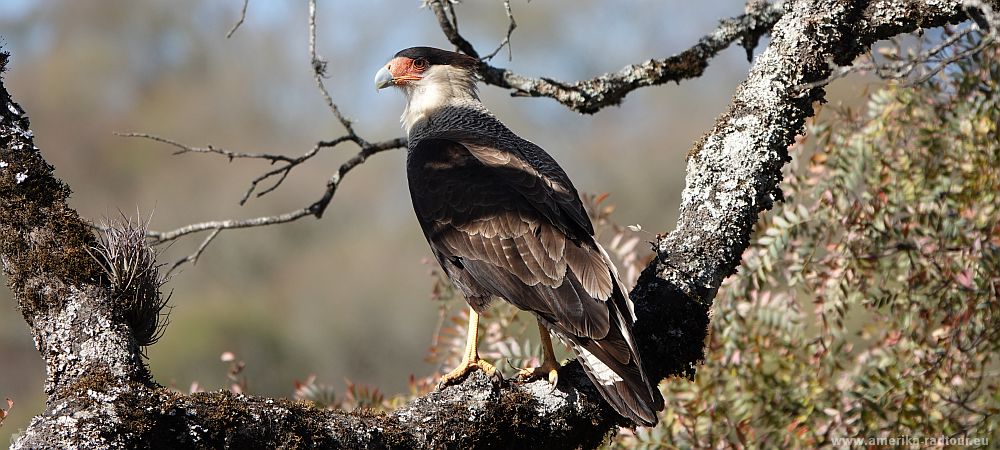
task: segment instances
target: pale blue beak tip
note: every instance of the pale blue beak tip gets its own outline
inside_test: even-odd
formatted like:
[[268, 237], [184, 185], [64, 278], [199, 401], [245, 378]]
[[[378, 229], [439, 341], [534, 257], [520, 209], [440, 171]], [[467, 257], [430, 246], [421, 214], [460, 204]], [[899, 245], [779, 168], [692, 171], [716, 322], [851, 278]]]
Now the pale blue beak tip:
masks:
[[376, 90], [379, 90], [389, 86], [393, 85], [393, 76], [386, 67], [383, 67], [376, 73], [374, 81]]

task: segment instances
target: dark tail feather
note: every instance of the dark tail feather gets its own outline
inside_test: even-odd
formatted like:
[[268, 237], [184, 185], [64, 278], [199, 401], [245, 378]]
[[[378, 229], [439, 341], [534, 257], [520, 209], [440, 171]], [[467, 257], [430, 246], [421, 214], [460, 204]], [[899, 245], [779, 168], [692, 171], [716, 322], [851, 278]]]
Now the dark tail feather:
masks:
[[627, 296], [617, 283], [608, 304], [610, 324], [607, 335], [597, 340], [578, 337], [572, 340], [574, 350], [582, 364], [585, 372], [601, 393], [605, 400], [621, 415], [640, 425], [653, 426], [658, 420], [656, 413], [664, 408], [664, 401], [655, 383], [650, 380], [644, 370], [632, 334], [632, 317]]
[[650, 386], [646, 383], [634, 358], [626, 365], [621, 365], [616, 362], [610, 363], [616, 367], [610, 367], [603, 360], [613, 361], [601, 346], [599, 341], [587, 340], [583, 342], [575, 342], [573, 348], [582, 364], [584, 371], [600, 392], [602, 396], [618, 413], [639, 425], [654, 426], [658, 421], [656, 412], [663, 408], [663, 400], [658, 390]]

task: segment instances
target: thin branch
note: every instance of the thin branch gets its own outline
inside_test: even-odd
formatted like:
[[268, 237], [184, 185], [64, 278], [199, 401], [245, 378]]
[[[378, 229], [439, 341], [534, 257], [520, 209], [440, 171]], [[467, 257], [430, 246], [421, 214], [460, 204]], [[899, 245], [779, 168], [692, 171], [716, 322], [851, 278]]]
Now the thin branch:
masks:
[[508, 61], [512, 61], [512, 50], [510, 40], [511, 36], [517, 25], [513, 15], [509, 0], [504, 0], [504, 8], [509, 21], [506, 35], [494, 51], [482, 58], [484, 60], [490, 60], [502, 49], [506, 46], [508, 51]]
[[251, 181], [249, 186], [239, 201], [239, 205], [244, 205], [261, 183], [273, 177], [277, 177], [276, 181], [270, 186], [256, 194], [256, 197], [260, 197], [277, 189], [293, 169], [317, 155], [320, 149], [334, 147], [346, 141], [352, 141], [364, 145], [358, 137], [344, 136], [328, 141], [321, 141], [315, 144], [311, 150], [300, 156], [295, 158], [284, 155], [265, 153], [253, 153], [235, 152], [215, 147], [210, 145], [206, 147], [194, 147], [169, 139], [145, 133], [114, 133], [119, 136], [142, 138], [169, 145], [178, 148], [174, 155], [189, 153], [209, 153], [225, 156], [230, 162], [235, 158], [260, 159], [268, 161], [272, 164], [280, 162], [283, 164], [256, 177]]
[[266, 160], [272, 163], [279, 162], [291, 162], [295, 159], [284, 155], [261, 153], [255, 153], [235, 152], [215, 147], [211, 145], [204, 147], [197, 147], [184, 144], [174, 140], [147, 133], [129, 132], [126, 133], [116, 132], [113, 134], [120, 137], [130, 137], [146, 139], [176, 147], [178, 150], [172, 154], [177, 155], [188, 153], [211, 153], [224, 156], [231, 161], [235, 159], [261, 159]]
[[[923, 72], [921, 75], [908, 84], [912, 85], [922, 83], [928, 80], [947, 66], [978, 53], [994, 42], [994, 35], [985, 35], [976, 46], [954, 53], [949, 57], [938, 60], [936, 64]], [[967, 29], [961, 34], [967, 35], [971, 29]]]
[[[825, 86], [836, 80], [855, 73], [873, 73], [883, 80], [897, 80], [909, 78], [919, 69], [924, 69], [915, 77], [908, 81], [905, 85], [913, 85], [925, 82], [949, 65], [973, 55], [983, 50], [995, 41], [994, 37], [991, 33], [984, 35], [975, 46], [963, 48], [960, 41], [979, 31], [980, 27], [973, 23], [959, 31], [951, 34], [933, 47], [907, 58], [883, 63], [878, 63], [869, 51], [867, 61], [857, 62], [850, 66], [843, 66], [835, 67], [831, 75], [824, 79], [802, 85], [797, 88], [804, 94], [814, 88]], [[954, 50], [950, 56], [940, 57], [948, 50]], [[897, 42], [895, 54], [900, 54]]]
[[[327, 63], [316, 53], [316, 0], [309, 0], [309, 27], [308, 50], [316, 84], [329, 109], [345, 128], [346, 134], [332, 140], [317, 142], [312, 149], [297, 157], [266, 153], [253, 153], [235, 152], [211, 146], [195, 147], [169, 139], [145, 133], [115, 133], [120, 136], [142, 138], [169, 145], [179, 149], [173, 154], [196, 153], [206, 153], [224, 156], [231, 161], [238, 158], [266, 160], [272, 164], [281, 163], [280, 165], [255, 177], [239, 201], [243, 206], [256, 191], [256, 198], [276, 190], [287, 178], [293, 169], [315, 157], [321, 149], [335, 147], [346, 142], [352, 142], [362, 148], [357, 154], [342, 164], [326, 183], [326, 187], [320, 198], [307, 206], [281, 214], [240, 220], [234, 219], [217, 220], [191, 224], [165, 232], [149, 231], [147, 235], [155, 245], [170, 242], [187, 235], [212, 230], [195, 252], [175, 262], [169, 272], [188, 262], [195, 263], [211, 242], [224, 230], [266, 226], [292, 222], [307, 216], [322, 217], [344, 176], [371, 156], [377, 153], [406, 146], [406, 138], [399, 138], [371, 143], [356, 134], [349, 119], [343, 115], [325, 87], [323, 80]], [[270, 186], [258, 191], [261, 183], [272, 179], [276, 179]]]
[[[578, 112], [592, 114], [608, 106], [620, 104], [627, 94], [637, 89], [701, 76], [711, 59], [734, 42], [738, 41], [748, 45], [756, 43], [759, 37], [767, 33], [782, 16], [786, 7], [783, 1], [772, 3], [762, 3], [749, 6], [750, 12], [733, 18], [722, 20], [716, 29], [700, 39], [698, 43], [685, 51], [666, 59], [652, 59], [643, 63], [631, 65], [613, 73], [607, 73], [591, 79], [569, 83], [546, 78], [532, 78], [484, 63], [479, 68], [485, 83], [512, 90], [511, 96], [549, 97]], [[448, 0], [431, 0], [426, 3], [434, 12], [440, 28], [451, 43], [464, 53], [479, 58], [478, 52], [458, 31], [453, 8]]]
[[314, 204], [315, 207], [314, 214], [317, 218], [321, 218], [341, 181], [344, 176], [350, 171], [367, 160], [370, 156], [385, 151], [398, 148], [405, 148], [407, 145], [407, 140], [403, 137], [371, 144], [365, 143], [361, 151], [340, 166], [335, 174], [331, 176], [327, 184], [327, 189], [322, 198]]
[[309, 11], [308, 26], [309, 32], [308, 49], [315, 82], [323, 97], [327, 106], [342, 125], [351, 137], [360, 139], [356, 135], [350, 120], [344, 116], [337, 105], [333, 101], [322, 80], [326, 75], [327, 61], [318, 55], [316, 49], [316, 0], [309, 0]]
[[299, 157], [287, 161], [287, 164], [264, 173], [252, 180], [250, 186], [239, 201], [239, 205], [244, 205], [254, 191], [260, 183], [274, 176], [278, 176], [278, 179], [269, 187], [257, 193], [255, 197], [260, 197], [273, 191], [279, 187], [287, 177], [293, 168], [307, 161], [317, 155], [320, 149], [334, 147], [346, 141], [354, 140], [348, 136], [343, 136], [330, 141], [321, 141], [315, 144], [311, 150]]
[[326, 189], [320, 199], [305, 207], [281, 214], [238, 220], [233, 219], [210, 221], [191, 224], [165, 232], [149, 231], [148, 236], [157, 244], [175, 240], [186, 235], [211, 230], [223, 230], [258, 227], [291, 222], [307, 216], [313, 216], [320, 218], [335, 194], [337, 188], [345, 175], [359, 165], [366, 161], [368, 157], [381, 152], [406, 146], [406, 138], [397, 138], [372, 144], [366, 143], [356, 155], [341, 165], [336, 173], [331, 177], [327, 183]]
[[219, 234], [223, 230], [220, 228], [216, 228], [204, 239], [195, 252], [176, 261], [166, 273], [165, 277], [169, 277], [175, 269], [184, 264], [189, 262], [193, 265], [196, 265], [201, 255], [207, 247]]
[[306, 207], [282, 214], [270, 216], [265, 216], [248, 219], [238, 220], [228, 219], [191, 224], [166, 232], [149, 231], [148, 234], [153, 240], [154, 245], [174, 240], [183, 236], [194, 233], [210, 230], [219, 229], [221, 230], [256, 227], [291, 222], [312, 214], [314, 204]]
[[227, 32], [226, 37], [227, 39], [231, 37], [236, 31], [244, 22], [246, 17], [249, 0], [244, 0], [241, 11], [240, 17], [230, 30]]
[[449, 0], [430, 0], [425, 3], [434, 13], [442, 30], [448, 39], [459, 51], [475, 58], [479, 58], [479, 54], [474, 48], [458, 31], [458, 24], [456, 15]]

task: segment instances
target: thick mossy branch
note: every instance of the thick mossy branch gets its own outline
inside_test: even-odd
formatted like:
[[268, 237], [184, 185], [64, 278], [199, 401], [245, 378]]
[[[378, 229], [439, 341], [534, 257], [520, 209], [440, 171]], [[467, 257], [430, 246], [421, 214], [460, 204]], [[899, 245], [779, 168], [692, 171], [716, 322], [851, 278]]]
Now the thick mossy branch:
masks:
[[[15, 293], [22, 313], [30, 325], [35, 316], [47, 314], [61, 308], [65, 292], [47, 296], [38, 288], [39, 276], [56, 278], [70, 284], [95, 282], [101, 278], [100, 268], [85, 250], [96, 242], [90, 229], [66, 203], [71, 189], [52, 175], [53, 168], [43, 159], [34, 146], [29, 120], [22, 109], [3, 87], [0, 91], [0, 203], [0, 254], [3, 258], [3, 268], [9, 279], [8, 284]], [[5, 51], [0, 56], [0, 77], [5, 69], [9, 56]]]
[[[94, 423], [55, 411], [39, 416], [18, 442], [18, 448], [59, 447], [54, 442], [74, 447], [109, 448], [137, 447], [168, 448], [356, 448], [360, 449], [469, 448], [502, 449], [595, 447], [602, 442], [618, 420], [611, 409], [603, 405], [597, 392], [591, 389], [559, 388], [552, 392], [552, 387], [542, 380], [527, 384], [501, 383], [476, 371], [462, 384], [434, 392], [388, 414], [364, 409], [352, 412], [318, 409], [308, 402], [247, 396], [224, 391], [184, 395], [164, 388], [135, 383], [118, 384], [100, 375], [86, 377], [74, 388], [87, 395], [60, 401], [60, 408], [75, 412], [97, 409], [104, 415], [101, 422]], [[570, 387], [587, 379], [579, 365], [573, 364], [562, 371]], [[570, 404], [572, 409], [550, 400], [549, 396]], [[114, 426], [104, 422], [114, 419]]]
[[[19, 308], [29, 325], [35, 342], [46, 363], [45, 392], [49, 395], [45, 415], [37, 417], [33, 423], [46, 423], [45, 417], [62, 418], [57, 424], [59, 435], [47, 437], [47, 445], [33, 444], [28, 447], [66, 447], [69, 442], [86, 443], [100, 434], [117, 430], [107, 422], [113, 418], [109, 398], [98, 395], [96, 388], [117, 389], [126, 383], [149, 384], [149, 375], [141, 360], [139, 349], [129, 327], [119, 318], [123, 316], [109, 297], [104, 272], [89, 251], [98, 243], [89, 227], [66, 202], [71, 190], [53, 175], [53, 170], [34, 145], [28, 119], [23, 110], [10, 96], [4, 85], [0, 84], [0, 260]], [[8, 56], [4, 52], [0, 56], [0, 72], [5, 69]]]

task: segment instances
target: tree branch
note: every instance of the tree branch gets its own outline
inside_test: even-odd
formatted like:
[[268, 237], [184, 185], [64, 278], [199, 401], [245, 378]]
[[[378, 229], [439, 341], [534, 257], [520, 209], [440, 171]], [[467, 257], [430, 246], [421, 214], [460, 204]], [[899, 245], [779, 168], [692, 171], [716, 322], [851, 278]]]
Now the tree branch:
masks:
[[[239, 228], [249, 228], [293, 222], [307, 216], [322, 217], [345, 175], [356, 167], [362, 164], [372, 155], [389, 150], [406, 147], [406, 139], [400, 138], [372, 143], [345, 137], [332, 141], [319, 143], [309, 153], [293, 160], [287, 166], [277, 169], [287, 171], [315, 155], [316, 151], [322, 147], [332, 146], [349, 141], [362, 145], [361, 151], [342, 164], [326, 183], [326, 188], [320, 198], [307, 206], [281, 214], [270, 216], [255, 217], [251, 219], [236, 219], [216, 220], [191, 224], [169, 231], [149, 231], [148, 235], [153, 239], [153, 244], [159, 244], [195, 233], [211, 230], [227, 230]], [[257, 155], [252, 157], [267, 159], [271, 156]], [[265, 194], [273, 190], [273, 186], [260, 194]], [[253, 185], [260, 181], [259, 177], [253, 181]], [[254, 189], [252, 185], [248, 193]]]
[[475, 58], [479, 58], [479, 54], [474, 48], [458, 31], [458, 25], [457, 18], [450, 0], [431, 0], [425, 2], [425, 5], [430, 7], [437, 19], [440, 27], [448, 39], [459, 51]]
[[[78, 443], [99, 442], [102, 433], [119, 432], [118, 421], [108, 403], [120, 390], [151, 386], [149, 374], [142, 362], [139, 346], [128, 325], [129, 305], [110, 296], [108, 277], [89, 250], [99, 245], [90, 228], [66, 203], [71, 190], [52, 175], [53, 168], [42, 157], [34, 143], [27, 116], [11, 97], [0, 79], [0, 245], [0, 260], [19, 309], [30, 327], [36, 345], [46, 364], [45, 392], [48, 396], [46, 412], [34, 420], [31, 430], [54, 426], [64, 437], [46, 435], [46, 441], [20, 441], [19, 446], [34, 448], [66, 447], [68, 428], [74, 428], [73, 440]], [[0, 74], [5, 69], [8, 55], [0, 52]], [[44, 419], [61, 415], [61, 424]], [[86, 410], [86, 420], [73, 414]]]
[[[188, 262], [195, 263], [208, 245], [224, 230], [275, 225], [295, 221], [307, 216], [321, 218], [334, 195], [343, 177], [374, 154], [406, 146], [405, 138], [398, 138], [372, 143], [359, 136], [353, 128], [351, 121], [344, 116], [324, 85], [326, 62], [316, 52], [316, 1], [310, 0], [309, 5], [309, 34], [308, 49], [315, 82], [328, 108], [345, 129], [346, 134], [332, 140], [317, 142], [311, 150], [296, 158], [280, 154], [235, 152], [211, 146], [203, 147], [188, 146], [177, 141], [145, 133], [115, 133], [120, 136], [142, 138], [169, 145], [179, 149], [173, 154], [196, 153], [219, 154], [231, 160], [237, 159], [258, 159], [281, 165], [254, 178], [238, 203], [243, 206], [255, 191], [257, 198], [270, 193], [281, 185], [293, 169], [316, 156], [321, 149], [335, 147], [344, 143], [351, 142], [362, 148], [356, 155], [341, 165], [328, 181], [324, 192], [318, 200], [304, 207], [282, 214], [238, 220], [232, 219], [209, 221], [191, 224], [167, 232], [147, 231], [154, 245], [172, 241], [190, 234], [212, 230], [210, 234], [193, 253], [176, 261], [171, 267], [169, 273]], [[273, 178], [277, 178], [270, 186], [258, 191], [259, 184]], [[243, 12], [244, 16], [248, 3], [244, 3]]]
[[228, 32], [227, 31], [226, 38], [231, 38], [231, 37], [244, 22], [246, 18], [247, 11], [249, 3], [249, 0], [244, 0], [241, 10], [240, 16], [238, 20]]
[[[768, 33], [784, 12], [785, 2], [779, 1], [775, 3], [760, 2], [750, 6], [747, 13], [733, 18], [722, 20], [716, 29], [702, 38], [691, 48], [671, 57], [663, 59], [654, 59], [638, 64], [633, 64], [613, 73], [608, 73], [589, 79], [570, 83], [547, 78], [532, 78], [484, 63], [480, 66], [480, 73], [486, 83], [512, 90], [511, 96], [549, 97], [568, 107], [581, 113], [592, 114], [608, 106], [619, 105], [627, 94], [639, 88], [700, 77], [711, 59], [734, 42], [739, 41], [747, 45], [754, 45], [762, 35]], [[449, 0], [432, 0], [427, 3], [433, 11], [444, 34], [457, 49], [471, 56], [479, 58], [479, 54], [469, 42], [457, 32], [457, 19]], [[747, 48], [748, 56], [753, 48]]]
[[495, 50], [483, 57], [483, 60], [490, 60], [505, 47], [507, 47], [508, 53], [508, 61], [512, 60], [511, 36], [517, 26], [510, 4], [510, 0], [504, 0], [503, 4], [504, 6], [506, 15], [508, 19], [508, 26], [505, 37], [501, 41]]
[[[47, 365], [47, 407], [14, 444], [14, 448], [163, 446], [268, 448], [289, 445], [362, 448], [593, 447], [623, 421], [602, 402], [574, 362], [561, 369], [559, 389], [552, 391], [544, 381], [525, 384], [491, 380], [475, 373], [461, 384], [426, 395], [389, 414], [319, 410], [305, 403], [232, 394], [227, 392], [182, 395], [157, 386], [146, 371], [123, 304], [110, 295], [107, 278], [87, 250], [96, 244], [89, 227], [65, 203], [70, 190], [56, 178], [33, 143], [26, 116], [0, 83], [0, 255], [14, 295]], [[876, 41], [907, 32], [966, 20], [961, 1], [861, 2], [796, 0], [772, 29], [772, 40], [737, 91], [729, 108], [689, 154], [686, 183], [677, 228], [657, 243], [657, 257], [643, 273], [632, 295], [637, 307], [636, 339], [653, 378], [693, 373], [692, 365], [702, 358], [709, 307], [722, 280], [734, 272], [759, 214], [781, 198], [780, 169], [789, 159], [786, 150], [813, 112], [812, 103], [823, 99], [822, 86], [801, 93], [799, 87], [829, 77], [834, 64], [848, 64]], [[381, 148], [364, 144], [361, 151], [330, 178], [325, 196], [303, 213], [321, 216], [343, 175]], [[219, 228], [218, 223], [191, 230], [175, 230], [173, 236]], [[984, 5], [996, 9], [997, 0]], [[385, 145], [403, 145], [398, 139]]]
[[[772, 31], [772, 41], [755, 61], [746, 80], [738, 88], [727, 111], [720, 116], [712, 130], [699, 140], [689, 154], [677, 228], [656, 244], [657, 258], [644, 270], [633, 293], [639, 317], [636, 328], [643, 354], [646, 361], [654, 360], [654, 376], [680, 369], [675, 365], [701, 360], [701, 347], [693, 345], [705, 337], [709, 308], [722, 281], [736, 270], [759, 214], [783, 198], [780, 188], [781, 167], [791, 159], [786, 149], [794, 143], [794, 137], [802, 132], [805, 119], [814, 115], [813, 102], [822, 102], [825, 94], [821, 85], [803, 91], [799, 88], [829, 77], [835, 64], [849, 64], [858, 56], [867, 51], [874, 42], [917, 30], [957, 23], [967, 19], [960, 1], [942, 2], [844, 2], [830, 1], [794, 1]], [[704, 315], [692, 317], [687, 314], [703, 310]]]

